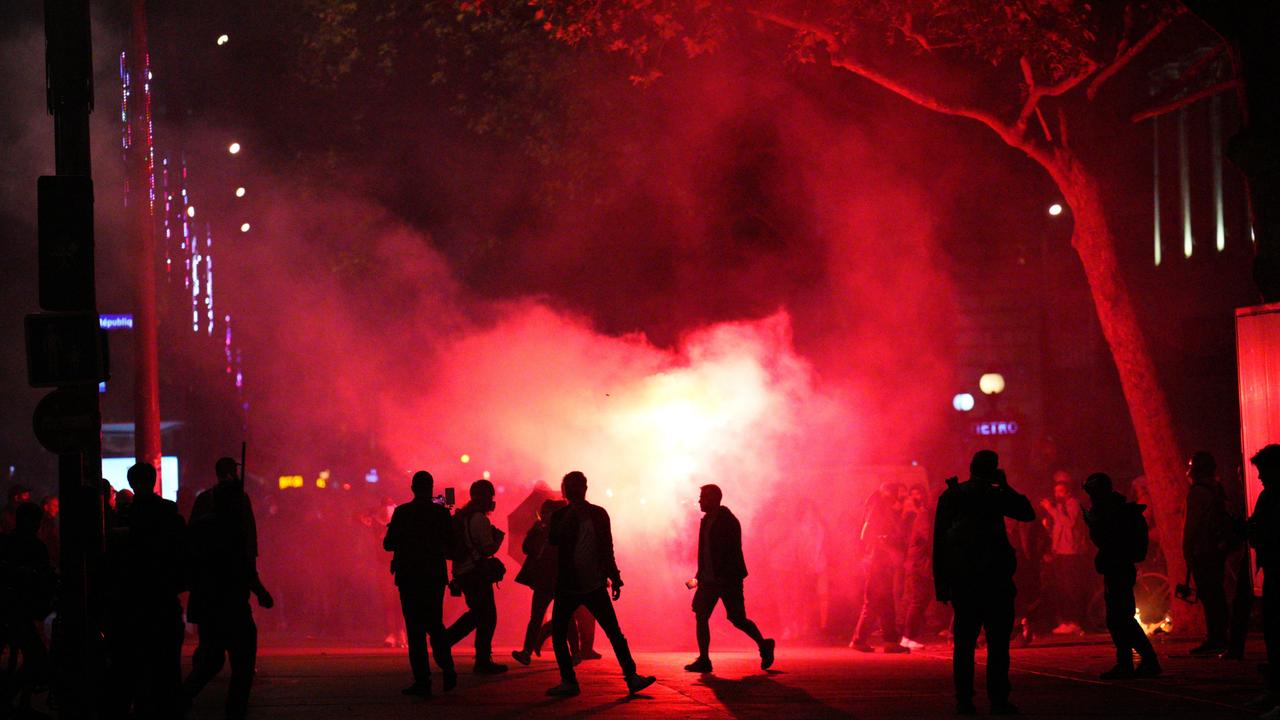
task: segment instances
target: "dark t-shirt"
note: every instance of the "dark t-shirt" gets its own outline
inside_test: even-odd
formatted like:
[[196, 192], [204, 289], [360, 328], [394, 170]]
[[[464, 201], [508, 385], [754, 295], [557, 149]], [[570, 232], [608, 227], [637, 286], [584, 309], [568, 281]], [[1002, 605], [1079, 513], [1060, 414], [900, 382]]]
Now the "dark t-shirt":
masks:
[[393, 553], [392, 568], [397, 586], [416, 585], [430, 585], [443, 587], [447, 582], [446, 555], [452, 540], [451, 517], [445, 508], [428, 500], [416, 499], [395, 508], [383, 542], [384, 549]]

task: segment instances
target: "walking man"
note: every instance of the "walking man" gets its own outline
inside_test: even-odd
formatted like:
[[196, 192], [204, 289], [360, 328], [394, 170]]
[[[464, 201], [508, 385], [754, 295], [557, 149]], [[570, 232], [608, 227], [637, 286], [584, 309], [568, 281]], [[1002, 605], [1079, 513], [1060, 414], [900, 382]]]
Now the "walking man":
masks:
[[192, 670], [184, 682], [183, 693], [188, 704], [222, 668], [229, 659], [231, 671], [225, 717], [235, 720], [245, 717], [256, 663], [257, 631], [249, 601], [250, 594], [256, 596], [259, 606], [265, 609], [273, 608], [274, 600], [261, 581], [257, 571], [258, 541], [253, 511], [235, 460], [224, 456], [216, 462], [217, 485], [197, 495], [190, 520], [191, 558], [191, 588], [188, 604], [188, 621], [198, 625], [198, 645], [193, 655]]
[[559, 548], [555, 597], [552, 613], [553, 643], [562, 683], [546, 691], [548, 695], [558, 697], [576, 696], [580, 692], [568, 645], [569, 625], [578, 606], [586, 606], [610, 641], [624, 676], [629, 693], [635, 694], [654, 683], [656, 677], [639, 675], [626, 640], [620, 628], [610, 597], [609, 586], [612, 586], [612, 601], [619, 600], [623, 584], [614, 555], [610, 521], [607, 511], [586, 501], [587, 479], [583, 473], [574, 471], [564, 475], [561, 492], [569, 504], [555, 513], [550, 521], [549, 542]]
[[689, 672], [712, 673], [712, 664], [709, 658], [710, 633], [709, 619], [718, 601], [723, 603], [728, 620], [756, 643], [761, 659], [761, 669], [768, 670], [774, 662], [775, 641], [763, 637], [756, 624], [746, 616], [744, 596], [744, 580], [747, 574], [742, 548], [742, 525], [728, 508], [722, 505], [722, 491], [717, 485], [709, 484], [700, 488], [699, 508], [705, 513], [700, 523], [698, 549], [698, 568], [696, 576], [696, 590], [692, 606], [696, 621], [696, 634], [699, 652], [698, 658], [684, 668]]
[[1021, 522], [1033, 522], [1035, 515], [1028, 498], [1009, 487], [1004, 471], [998, 467], [998, 456], [993, 450], [978, 450], [970, 463], [970, 479], [962, 483], [954, 477], [947, 479], [947, 488], [939, 498], [934, 525], [934, 583], [938, 601], [954, 605], [954, 643], [953, 668], [958, 714], [969, 715], [977, 713], [973, 702], [974, 656], [979, 632], [984, 630], [987, 643], [987, 692], [993, 714], [1017, 714], [1018, 708], [1009, 702], [1009, 647], [1014, 615], [1013, 603], [1016, 592], [1013, 579], [1017, 561], [1006, 533], [1005, 516]]
[[393, 553], [391, 569], [399, 594], [406, 629], [409, 659], [413, 675], [413, 684], [403, 690], [403, 694], [430, 697], [432, 693], [427, 641], [429, 635], [436, 663], [443, 673], [443, 690], [447, 692], [456, 687], [457, 678], [450, 645], [443, 622], [444, 595], [447, 582], [446, 557], [453, 541], [449, 511], [433, 501], [433, 476], [427, 471], [417, 471], [411, 479], [412, 501], [395, 507], [383, 543], [383, 549]]
[[[1130, 502], [1113, 488], [1111, 478], [1103, 473], [1095, 473], [1086, 480], [1084, 488], [1091, 501], [1091, 507], [1085, 514], [1092, 542], [1098, 548], [1094, 567], [1103, 576], [1106, 623], [1116, 650], [1116, 665], [1100, 675], [1105, 680], [1153, 677], [1162, 673], [1154, 648], [1134, 616], [1134, 587], [1137, 575], [1136, 564], [1145, 559], [1148, 548], [1148, 527], [1143, 514], [1145, 506]], [[1135, 670], [1133, 663], [1135, 651], [1142, 660]]]

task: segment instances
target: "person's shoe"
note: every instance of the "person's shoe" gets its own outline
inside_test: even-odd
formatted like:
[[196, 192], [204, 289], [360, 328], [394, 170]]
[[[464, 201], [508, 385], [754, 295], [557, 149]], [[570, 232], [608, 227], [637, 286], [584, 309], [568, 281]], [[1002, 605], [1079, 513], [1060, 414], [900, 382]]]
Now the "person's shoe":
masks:
[[1227, 648], [1221, 644], [1212, 643], [1206, 642], [1190, 650], [1190, 654], [1194, 656], [1215, 656], [1220, 654], [1226, 652]]
[[874, 653], [874, 648], [865, 642], [854, 640], [850, 642], [848, 647], [852, 648], [860, 652], [867, 653]]
[[958, 701], [956, 707], [956, 715], [976, 715], [977, 711], [976, 707], [972, 701]]
[[903, 636], [900, 641], [901, 646], [910, 650], [917, 650], [922, 649], [926, 646], [924, 644], [910, 638]]
[[712, 672], [712, 664], [708, 657], [699, 657], [692, 662], [683, 667], [687, 672], [707, 673]]
[[1158, 676], [1162, 673], [1162, 669], [1157, 659], [1142, 660], [1134, 671], [1134, 676], [1140, 678], [1149, 678]]
[[656, 680], [656, 676], [643, 676], [636, 674], [626, 676], [626, 684], [630, 695], [634, 695], [638, 693], [653, 684]]
[[1019, 715], [1021, 710], [1015, 705], [1006, 701], [999, 704], [993, 704], [991, 710], [991, 715]]
[[580, 656], [583, 661], [588, 661], [599, 660], [603, 658], [603, 655], [593, 650], [583, 650]]
[[451, 691], [457, 687], [458, 677], [456, 670], [443, 670], [442, 673], [443, 677], [442, 684], [443, 691], [447, 692]]
[[531, 664], [531, 655], [529, 651], [521, 650], [511, 652], [513, 658], [522, 665], [527, 666]]
[[489, 661], [477, 661], [474, 666], [473, 670], [473, 674], [482, 675], [495, 675], [505, 673], [508, 669], [506, 665], [499, 664]]
[[1104, 680], [1118, 680], [1134, 678], [1136, 675], [1134, 667], [1117, 664], [1107, 671], [1101, 673], [1099, 677]]
[[577, 682], [562, 682], [562, 683], [547, 690], [546, 695], [553, 697], [572, 697], [580, 694], [580, 688]]
[[431, 686], [429, 684], [416, 682], [400, 691], [405, 695], [429, 698], [432, 696]]
[[909, 654], [911, 649], [900, 644], [887, 644], [883, 650], [885, 654]]
[[768, 670], [773, 664], [775, 659], [776, 641], [773, 639], [766, 639], [760, 644], [761, 670]]

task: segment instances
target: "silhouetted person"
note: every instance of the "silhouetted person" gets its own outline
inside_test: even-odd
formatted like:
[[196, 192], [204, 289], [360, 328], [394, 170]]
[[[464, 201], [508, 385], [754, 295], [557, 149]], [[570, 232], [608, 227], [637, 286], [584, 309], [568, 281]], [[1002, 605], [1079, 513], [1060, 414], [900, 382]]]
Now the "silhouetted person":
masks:
[[[1161, 670], [1154, 648], [1134, 616], [1135, 601], [1134, 590], [1137, 575], [1136, 564], [1145, 560], [1148, 549], [1148, 527], [1143, 513], [1145, 506], [1130, 502], [1113, 488], [1111, 478], [1103, 473], [1094, 473], [1085, 481], [1084, 488], [1092, 504], [1086, 516], [1092, 542], [1098, 549], [1095, 559], [1095, 569], [1103, 576], [1106, 624], [1116, 650], [1116, 665], [1100, 675], [1103, 680], [1152, 677], [1160, 674]], [[1135, 670], [1132, 658], [1136, 651], [1142, 661]]]
[[[41, 506], [26, 501], [13, 508], [13, 529], [0, 537], [0, 616], [0, 623], [10, 635], [3, 640], [22, 657], [22, 663], [15, 678], [21, 709], [27, 709], [32, 688], [47, 681], [48, 655], [41, 632], [41, 624], [53, 609], [56, 575], [49, 561], [47, 548], [37, 535], [43, 516]], [[11, 669], [16, 666], [16, 658], [11, 655], [7, 661]]]
[[[1255, 549], [1257, 566], [1263, 571], [1263, 589], [1262, 596], [1264, 637], [1267, 655], [1266, 693], [1256, 705], [1270, 711], [1263, 717], [1280, 718], [1280, 574], [1271, 571], [1280, 567], [1280, 445], [1269, 444], [1256, 453], [1251, 459], [1263, 488], [1256, 502], [1254, 510], [1247, 523], [1247, 532], [1250, 545]], [[1273, 575], [1278, 579], [1272, 583]]]
[[469, 492], [470, 500], [458, 513], [454, 519], [458, 556], [453, 565], [454, 580], [460, 587], [468, 610], [447, 629], [450, 645], [455, 644], [471, 632], [475, 630], [475, 661], [473, 673], [485, 675], [506, 672], [507, 666], [492, 661], [492, 639], [496, 628], [497, 611], [493, 584], [502, 578], [492, 575], [493, 568], [502, 566], [495, 557], [505, 534], [493, 526], [487, 517], [495, 508], [495, 488], [489, 480], [479, 480], [472, 483]]
[[12, 533], [16, 527], [16, 513], [19, 506], [31, 502], [31, 490], [23, 485], [14, 484], [10, 487], [7, 493], [7, 503], [0, 511], [0, 533]]
[[624, 676], [629, 693], [634, 694], [652, 684], [657, 678], [639, 675], [610, 600], [609, 585], [612, 584], [612, 600], [618, 601], [623, 583], [615, 560], [609, 515], [605, 510], [586, 501], [587, 479], [583, 473], [573, 470], [562, 479], [562, 494], [569, 504], [555, 513], [550, 521], [549, 542], [558, 548], [558, 564], [555, 597], [552, 613], [553, 643], [562, 683], [546, 691], [549, 696], [565, 697], [579, 694], [579, 688], [568, 646], [568, 633], [573, 614], [582, 605], [588, 609], [609, 639]]
[[1054, 473], [1053, 499], [1042, 499], [1041, 504], [1048, 518], [1051, 542], [1049, 560], [1049, 575], [1051, 579], [1059, 625], [1052, 631], [1057, 634], [1082, 634], [1090, 592], [1092, 573], [1090, 569], [1088, 532], [1084, 521], [1082, 508], [1074, 493], [1074, 485], [1066, 472], [1061, 470]]
[[1196, 588], [1196, 593], [1204, 613], [1207, 635], [1204, 642], [1190, 651], [1194, 655], [1215, 655], [1226, 651], [1228, 636], [1228, 609], [1225, 591], [1225, 568], [1230, 520], [1226, 510], [1224, 489], [1216, 477], [1216, 462], [1210, 453], [1202, 451], [1193, 454], [1188, 462], [1187, 475], [1191, 483], [1188, 490], [1182, 548], [1185, 561]]
[[191, 589], [188, 604], [188, 620], [198, 625], [198, 644], [192, 659], [192, 670], [184, 682], [184, 696], [188, 704], [222, 668], [229, 661], [231, 672], [226, 709], [227, 718], [243, 718], [246, 713], [256, 663], [257, 631], [249, 601], [250, 594], [256, 596], [259, 606], [267, 610], [273, 606], [274, 600], [261, 581], [257, 571], [258, 541], [253, 510], [236, 462], [224, 456], [216, 462], [217, 485], [197, 495], [190, 520]]
[[947, 479], [947, 489], [940, 495], [936, 512], [933, 553], [935, 591], [939, 601], [952, 604], [954, 611], [954, 644], [953, 665], [958, 714], [975, 714], [973, 701], [974, 655], [979, 632], [984, 630], [987, 643], [987, 691], [993, 714], [1017, 714], [1017, 708], [1009, 702], [1009, 646], [1013, 620], [1015, 556], [1006, 533], [1005, 516], [1023, 522], [1033, 522], [1035, 515], [1028, 498], [1010, 488], [995, 452], [983, 449], [974, 455], [970, 465], [970, 479], [962, 483], [954, 477]]
[[[543, 643], [552, 630], [550, 621], [544, 620], [554, 598], [558, 563], [558, 548], [549, 544], [549, 524], [552, 514], [568, 504], [562, 500], [548, 499], [543, 502], [539, 509], [536, 522], [526, 535], [522, 544], [525, 559], [515, 581], [532, 589], [530, 613], [522, 648], [512, 653], [513, 658], [524, 665], [530, 665], [532, 654], [540, 652]], [[571, 655], [575, 663], [580, 659], [580, 642], [576, 628], [571, 627], [569, 638]]]
[[414, 473], [411, 483], [414, 500], [396, 507], [387, 526], [382, 548], [392, 553], [391, 570], [398, 590], [406, 629], [409, 659], [413, 675], [413, 684], [403, 690], [405, 694], [431, 697], [431, 676], [427, 646], [429, 635], [436, 663], [443, 673], [443, 690], [448, 691], [456, 687], [457, 678], [449, 640], [443, 621], [444, 595], [448, 580], [446, 560], [453, 542], [451, 519], [448, 510], [433, 501], [433, 477], [426, 470]]
[[910, 649], [920, 649], [925, 646], [921, 639], [925, 635], [927, 613], [933, 598], [931, 561], [933, 516], [927, 505], [926, 491], [924, 485], [915, 485], [910, 490], [905, 518], [907, 526], [907, 545], [904, 569], [903, 593], [905, 602], [904, 635], [900, 643]]
[[185, 630], [179, 594], [186, 589], [186, 524], [174, 503], [156, 495], [157, 470], [148, 463], [137, 463], [129, 469], [127, 477], [135, 497], [125, 510], [120, 510], [108, 539], [113, 586], [110, 614], [107, 623], [112, 672], [111, 690], [116, 693], [112, 710], [125, 717], [132, 709], [137, 718], [170, 719], [179, 714], [182, 676], [182, 648]]
[[723, 603], [728, 620], [756, 643], [761, 659], [761, 668], [767, 671], [773, 664], [776, 644], [773, 639], [765, 639], [755, 623], [746, 616], [744, 594], [744, 580], [748, 573], [743, 555], [741, 524], [728, 508], [722, 505], [722, 491], [717, 485], [709, 484], [700, 488], [699, 506], [704, 514], [699, 526], [698, 557], [695, 593], [692, 604], [696, 622], [696, 634], [699, 656], [684, 669], [691, 672], [712, 673], [712, 664], [709, 658], [710, 632], [709, 619], [718, 601]]
[[907, 528], [903, 517], [902, 504], [899, 494], [901, 486], [896, 483], [884, 483], [867, 501], [860, 536], [865, 554], [863, 565], [864, 571], [864, 599], [855, 632], [849, 646], [862, 652], [874, 652], [874, 648], [869, 644], [871, 636], [878, 625], [881, 632], [885, 653], [907, 653], [910, 649], [900, 644], [901, 636], [898, 628], [894, 595], [895, 577], [904, 565]]

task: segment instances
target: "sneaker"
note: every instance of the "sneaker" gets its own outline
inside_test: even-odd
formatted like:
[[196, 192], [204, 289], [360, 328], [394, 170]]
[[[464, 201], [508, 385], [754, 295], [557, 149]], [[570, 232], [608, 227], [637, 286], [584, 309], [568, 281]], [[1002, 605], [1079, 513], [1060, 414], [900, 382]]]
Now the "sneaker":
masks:
[[760, 646], [761, 670], [767, 670], [773, 665], [775, 658], [776, 643], [774, 639], [765, 639]]
[[923, 649], [926, 645], [905, 636], [899, 641], [901, 646], [910, 650], [916, 650]]
[[692, 662], [683, 667], [687, 672], [707, 673], [712, 672], [712, 663], [707, 657], [699, 657]]
[[572, 697], [580, 694], [580, 688], [577, 682], [562, 682], [562, 683], [547, 690], [546, 695], [553, 697]]
[[1117, 664], [1107, 671], [1101, 673], [1099, 677], [1104, 680], [1116, 680], [1129, 679], [1135, 677], [1135, 671], [1133, 667]]
[[1162, 673], [1162, 669], [1158, 661], [1154, 659], [1141, 661], [1134, 671], [1134, 676], [1140, 678], [1149, 678], [1158, 676]]
[[482, 675], [495, 675], [505, 673], [508, 669], [506, 665], [499, 664], [489, 661], [477, 661], [473, 668], [473, 674]]
[[634, 674], [626, 677], [626, 684], [630, 695], [634, 695], [638, 693], [656, 682], [656, 677], [652, 676], [643, 676]]
[[864, 653], [874, 653], [874, 648], [867, 643], [856, 640], [849, 642], [849, 647]]
[[422, 697], [427, 698], [431, 697], [432, 693], [431, 688], [429, 684], [416, 682], [400, 691], [405, 695]]
[[956, 707], [956, 715], [976, 715], [977, 711], [976, 707], [972, 701], [958, 701]]
[[991, 710], [991, 715], [1019, 715], [1021, 710], [1015, 705], [1006, 701], [999, 704], [993, 704]]
[[900, 644], [889, 644], [884, 647], [884, 653], [889, 654], [909, 654], [911, 649]]
[[512, 657], [520, 664], [526, 666], [530, 665], [531, 661], [531, 654], [529, 651], [520, 650], [511, 652]]
[[458, 676], [456, 670], [449, 669], [442, 671], [443, 678], [442, 683], [443, 692], [447, 692], [451, 691], [457, 687]]

